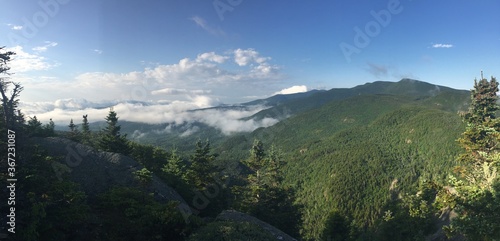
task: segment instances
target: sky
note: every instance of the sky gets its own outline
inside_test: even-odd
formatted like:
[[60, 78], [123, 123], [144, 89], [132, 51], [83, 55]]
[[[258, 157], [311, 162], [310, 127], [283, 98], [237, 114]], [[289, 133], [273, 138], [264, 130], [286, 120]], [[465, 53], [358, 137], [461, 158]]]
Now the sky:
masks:
[[[102, 107], [113, 105], [119, 108], [123, 119], [148, 122], [166, 122], [190, 109], [245, 102], [278, 94], [287, 94], [316, 89], [345, 88], [379, 80], [398, 81], [403, 78], [411, 78], [459, 89], [472, 89], [474, 78], [479, 78], [481, 69], [487, 77], [500, 75], [500, 2], [496, 0], [446, 0], [440, 1], [406, 0], [319, 0], [315, 1], [285, 0], [266, 1], [262, 0], [64, 0], [0, 0], [0, 46], [17, 53], [10, 63], [11, 80], [19, 82], [25, 87], [21, 99], [26, 115], [63, 122], [89, 112], [95, 113], [94, 120], [102, 120], [107, 112]], [[140, 108], [146, 102], [151, 111], [161, 113], [150, 118]]]

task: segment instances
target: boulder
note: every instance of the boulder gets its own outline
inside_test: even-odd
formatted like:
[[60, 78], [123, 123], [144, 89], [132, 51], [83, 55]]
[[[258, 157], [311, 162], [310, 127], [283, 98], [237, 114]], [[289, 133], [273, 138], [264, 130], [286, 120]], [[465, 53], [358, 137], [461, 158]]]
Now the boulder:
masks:
[[[53, 163], [54, 174], [59, 178], [68, 175], [70, 180], [78, 183], [86, 194], [92, 199], [97, 195], [117, 186], [130, 187], [139, 187], [139, 183], [135, 178], [133, 172], [144, 168], [141, 164], [129, 157], [118, 153], [105, 152], [99, 151], [93, 148], [70, 140], [65, 138], [55, 137], [50, 137], [46, 138], [33, 138], [34, 143], [48, 151], [48, 154], [57, 158], [57, 163]], [[154, 192], [157, 199], [164, 202], [171, 201], [177, 201], [182, 205], [187, 206], [185, 200], [172, 188], [167, 185], [153, 173], [153, 179], [148, 191]]]

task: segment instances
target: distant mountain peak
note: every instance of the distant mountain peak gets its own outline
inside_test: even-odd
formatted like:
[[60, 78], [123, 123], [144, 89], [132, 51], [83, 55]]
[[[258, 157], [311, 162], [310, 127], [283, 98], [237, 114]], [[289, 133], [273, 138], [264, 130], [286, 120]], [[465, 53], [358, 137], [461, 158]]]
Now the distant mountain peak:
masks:
[[426, 83], [424, 82], [419, 80], [408, 78], [403, 78], [398, 82], [411, 82], [409, 83], [421, 82]]

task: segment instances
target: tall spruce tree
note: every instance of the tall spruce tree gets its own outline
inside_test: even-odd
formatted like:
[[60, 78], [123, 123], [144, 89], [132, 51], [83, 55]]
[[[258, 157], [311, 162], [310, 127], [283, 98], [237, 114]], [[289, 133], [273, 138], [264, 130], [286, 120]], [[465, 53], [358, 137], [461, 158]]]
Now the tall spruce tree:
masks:
[[454, 190], [447, 192], [449, 196], [442, 199], [449, 200], [456, 204], [454, 208], [458, 215], [446, 229], [450, 233], [460, 233], [470, 240], [497, 240], [500, 235], [500, 193], [500, 184], [497, 172], [500, 162], [500, 121], [495, 114], [499, 107], [497, 102], [498, 82], [492, 77], [490, 81], [483, 79], [475, 82], [474, 88], [471, 92], [471, 105], [467, 113], [462, 115], [467, 125], [462, 137], [458, 140], [465, 152], [458, 157], [461, 165], [455, 169], [460, 174], [458, 177], [450, 176], [450, 181]]
[[79, 139], [79, 133], [80, 135], [78, 128], [78, 126], [74, 124], [73, 119], [72, 120], [71, 118], [70, 123], [68, 126], [70, 130], [69, 137], [71, 139], [75, 140]]
[[99, 140], [98, 145], [100, 149], [105, 151], [121, 153], [126, 155], [129, 154], [129, 148], [128, 141], [126, 138], [126, 134], [124, 135], [120, 134], [121, 127], [118, 123], [117, 113], [111, 108], [108, 115], [105, 119], [108, 125], [101, 131]]
[[200, 139], [196, 143], [196, 148], [195, 152], [191, 157], [191, 162], [186, 174], [186, 178], [190, 184], [199, 189], [203, 189], [207, 186], [214, 183], [214, 170], [213, 161], [215, 160], [215, 156], [211, 152], [210, 142], [208, 140], [203, 144]]
[[234, 188], [235, 193], [239, 199], [236, 204], [236, 208], [253, 215], [260, 219], [269, 223], [292, 235], [298, 235], [297, 230], [301, 219], [298, 210], [293, 204], [295, 191], [291, 188], [282, 184], [283, 176], [282, 170], [284, 163], [280, 150], [273, 145], [267, 153], [261, 140], [255, 140], [250, 150], [250, 157], [243, 163], [252, 171], [247, 175], [246, 182], [246, 186], [239, 188]]
[[168, 159], [166, 164], [162, 167], [162, 171], [169, 173], [179, 178], [183, 178], [183, 175], [185, 166], [181, 158], [177, 153], [177, 149], [173, 149], [171, 153], [170, 158]]
[[44, 125], [44, 135], [47, 136], [55, 136], [55, 124], [53, 120], [52, 121], [52, 117], [49, 121], [49, 123]]
[[82, 128], [82, 133], [86, 136], [90, 135], [90, 129], [88, 119], [87, 120], [88, 115], [83, 115]]

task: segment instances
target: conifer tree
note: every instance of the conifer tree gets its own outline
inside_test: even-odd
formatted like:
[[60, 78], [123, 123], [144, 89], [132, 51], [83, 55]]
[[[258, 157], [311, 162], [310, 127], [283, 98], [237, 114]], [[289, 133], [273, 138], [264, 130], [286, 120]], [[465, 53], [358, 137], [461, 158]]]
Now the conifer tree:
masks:
[[89, 123], [87, 117], [89, 115], [83, 115], [82, 128], [82, 133], [86, 136], [88, 136], [90, 134], [90, 130]]
[[490, 81], [483, 79], [475, 83], [474, 88], [471, 92], [471, 105], [467, 113], [462, 115], [467, 125], [465, 131], [459, 141], [460, 145], [464, 148], [464, 153], [459, 156], [460, 166], [455, 169], [461, 176], [450, 176], [450, 180], [454, 191], [444, 192], [448, 195], [440, 198], [443, 200], [451, 200], [455, 205], [455, 209], [459, 216], [452, 221], [451, 225], [444, 229], [451, 233], [460, 233], [470, 240], [494, 240], [500, 236], [500, 217], [498, 213], [500, 209], [500, 185], [497, 171], [500, 164], [500, 119], [496, 118], [495, 112], [499, 109], [498, 102], [498, 82], [492, 77]]
[[99, 140], [98, 145], [100, 149], [105, 151], [121, 153], [125, 155], [129, 154], [129, 150], [128, 141], [125, 135], [120, 134], [121, 127], [118, 123], [117, 113], [111, 108], [108, 115], [105, 119], [107, 124], [107, 126], [101, 131]]
[[298, 211], [293, 204], [294, 190], [289, 187], [282, 184], [283, 176], [282, 170], [284, 163], [281, 151], [273, 145], [267, 153], [262, 142], [255, 139], [250, 152], [250, 158], [243, 162], [251, 171], [246, 178], [246, 186], [233, 189], [240, 198], [236, 208], [253, 215], [260, 219], [269, 223], [292, 235], [297, 233], [300, 216]]
[[73, 121], [73, 118], [72, 120], [71, 118], [70, 123], [68, 126], [70, 130], [69, 137], [69, 138], [74, 139], [78, 139], [79, 135], [80, 134], [78, 130], [78, 126], [75, 125]]
[[177, 154], [177, 150], [174, 149], [170, 157], [167, 161], [167, 163], [163, 166], [162, 171], [169, 173], [177, 177], [182, 178], [183, 176], [184, 165], [182, 160], [180, 156]]
[[44, 135], [47, 136], [54, 136], [55, 134], [55, 124], [53, 120], [52, 121], [52, 117], [49, 121], [49, 123], [45, 125], [43, 129], [44, 131]]
[[215, 156], [211, 154], [210, 142], [207, 140], [204, 145], [199, 139], [196, 144], [196, 149], [194, 155], [191, 156], [191, 163], [186, 173], [186, 177], [189, 183], [199, 189], [202, 189], [214, 182], [214, 170], [213, 161], [215, 160]]
[[73, 132], [77, 131], [77, 127], [74, 123], [72, 118], [70, 121], [70, 124], [67, 126], [69, 127], [71, 132]]
[[27, 129], [28, 135], [33, 136], [42, 136], [43, 134], [42, 123], [38, 120], [36, 116], [32, 117], [31, 116], [27, 123]]

